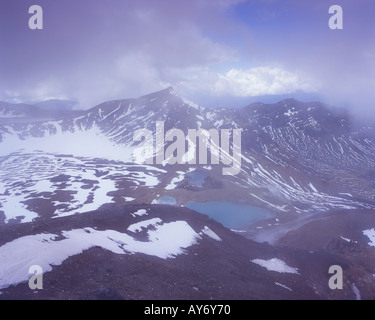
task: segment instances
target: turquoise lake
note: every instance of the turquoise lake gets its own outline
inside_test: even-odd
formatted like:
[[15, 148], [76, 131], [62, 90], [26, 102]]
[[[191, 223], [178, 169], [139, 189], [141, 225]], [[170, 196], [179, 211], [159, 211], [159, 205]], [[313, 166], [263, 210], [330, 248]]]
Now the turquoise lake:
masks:
[[257, 221], [265, 219], [273, 216], [272, 212], [265, 209], [255, 207], [247, 205], [224, 201], [214, 201], [210, 202], [201, 203], [197, 202], [187, 202], [186, 207], [206, 215], [215, 220], [219, 222], [228, 228], [239, 228], [244, 226], [249, 225]]

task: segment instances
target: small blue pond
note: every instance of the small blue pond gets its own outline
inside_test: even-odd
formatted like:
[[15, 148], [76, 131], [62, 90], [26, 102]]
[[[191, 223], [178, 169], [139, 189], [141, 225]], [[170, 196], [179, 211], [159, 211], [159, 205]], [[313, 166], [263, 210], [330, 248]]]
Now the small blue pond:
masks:
[[159, 204], [176, 205], [177, 202], [175, 198], [168, 196], [162, 196], [156, 200], [156, 203]]
[[188, 172], [185, 176], [191, 186], [200, 187], [202, 186], [205, 180], [208, 176], [209, 174], [206, 172], [198, 170], [193, 170], [195, 171]]

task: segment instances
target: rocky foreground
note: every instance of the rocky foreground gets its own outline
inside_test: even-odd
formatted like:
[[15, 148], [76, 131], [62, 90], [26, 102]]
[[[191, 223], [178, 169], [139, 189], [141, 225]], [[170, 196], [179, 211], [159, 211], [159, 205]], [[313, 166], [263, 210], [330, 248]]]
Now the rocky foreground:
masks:
[[[288, 233], [279, 240], [279, 244], [272, 246], [266, 243], [257, 243], [231, 231], [205, 216], [185, 208], [159, 205], [134, 205], [122, 206], [108, 205], [97, 211], [55, 219], [40, 219], [36, 222], [10, 225], [0, 227], [0, 253], [2, 257], [0, 274], [1, 292], [0, 299], [127, 299], [169, 299], [173, 300], [196, 299], [359, 299], [371, 299], [375, 299], [375, 249], [368, 245], [369, 239], [359, 233], [362, 228], [360, 221], [367, 226], [372, 212], [338, 213], [316, 222], [312, 222]], [[43, 265], [44, 273], [42, 290], [30, 290], [28, 282], [27, 266], [33, 264]], [[331, 290], [328, 285], [329, 277], [328, 270], [331, 265], [341, 265], [344, 273], [344, 290]], [[8, 251], [16, 249], [30, 251], [29, 259], [12, 261]], [[6, 270], [8, 263], [14, 272], [10, 277]], [[169, 227], [173, 227], [177, 232], [167, 232]], [[352, 242], [343, 236], [339, 235], [352, 236]], [[18, 264], [19, 272], [14, 264]]]

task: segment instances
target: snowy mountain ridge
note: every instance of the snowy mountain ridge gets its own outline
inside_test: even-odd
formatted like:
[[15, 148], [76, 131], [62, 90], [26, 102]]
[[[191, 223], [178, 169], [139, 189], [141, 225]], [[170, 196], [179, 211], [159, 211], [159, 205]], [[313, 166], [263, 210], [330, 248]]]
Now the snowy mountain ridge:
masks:
[[[71, 116], [28, 123], [9, 123], [0, 126], [1, 156], [7, 156], [20, 150], [30, 153], [41, 151], [51, 154], [62, 154], [111, 160], [132, 164], [134, 147], [138, 144], [133, 141], [134, 131], [144, 128], [155, 132], [155, 122], [163, 120], [166, 130], [177, 128], [185, 132], [189, 129], [225, 129], [242, 128], [242, 170], [238, 176], [224, 179], [227, 183], [239, 189], [241, 196], [250, 199], [254, 204], [281, 212], [312, 212], [354, 208], [375, 208], [373, 189], [375, 172], [375, 138], [374, 131], [364, 127], [355, 128], [348, 114], [341, 110], [331, 110], [320, 102], [302, 103], [292, 99], [287, 99], [272, 105], [254, 103], [242, 109], [209, 109], [198, 106], [180, 97], [171, 87], [136, 99], [129, 99], [106, 102], [79, 114], [72, 112]], [[160, 167], [168, 172], [171, 180], [178, 176], [177, 171], [186, 170], [177, 165], [172, 166]], [[156, 188], [164, 189], [171, 181], [161, 182]], [[216, 179], [223, 179], [218, 175], [215, 166], [211, 172]]]

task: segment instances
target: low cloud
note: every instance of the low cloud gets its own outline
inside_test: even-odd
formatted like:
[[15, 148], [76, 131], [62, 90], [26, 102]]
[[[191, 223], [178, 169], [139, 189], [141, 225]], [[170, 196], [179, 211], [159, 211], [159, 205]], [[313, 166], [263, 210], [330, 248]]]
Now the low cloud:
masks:
[[258, 67], [245, 70], [235, 69], [230, 70], [225, 74], [219, 74], [217, 82], [215, 83], [214, 90], [219, 94], [227, 94], [239, 97], [254, 96], [269, 95], [286, 94], [301, 90], [302, 91], [311, 92], [316, 91], [316, 86], [311, 80], [303, 79], [297, 74], [284, 70], [278, 67]]
[[203, 94], [215, 96], [250, 97], [268, 95], [273, 95], [290, 94], [298, 91], [311, 92], [316, 92], [319, 86], [317, 82], [286, 70], [280, 67], [261, 66], [248, 69], [231, 69], [224, 73], [213, 72], [207, 69], [203, 70], [193, 77], [181, 81], [178, 86], [178, 90], [190, 94], [199, 95], [199, 91]]

